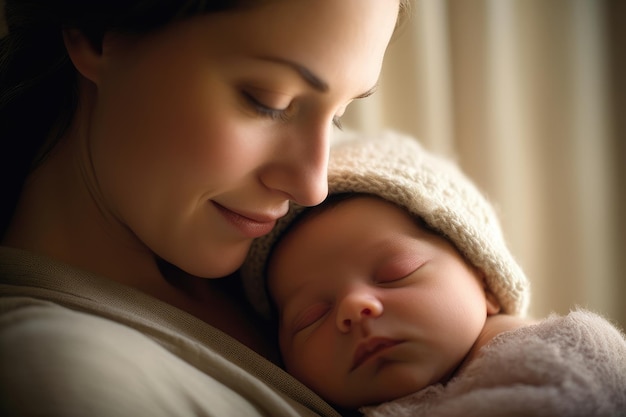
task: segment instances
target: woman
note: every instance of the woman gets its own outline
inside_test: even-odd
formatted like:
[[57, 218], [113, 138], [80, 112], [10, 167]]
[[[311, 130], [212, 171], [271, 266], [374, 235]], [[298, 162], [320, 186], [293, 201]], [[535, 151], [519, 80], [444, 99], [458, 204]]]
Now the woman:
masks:
[[227, 276], [241, 265], [252, 239], [267, 233], [287, 210], [289, 200], [305, 205], [316, 205], [327, 195], [326, 168], [331, 129], [351, 101], [374, 92], [386, 47], [404, 6], [397, 0], [220, 1], [207, 4], [202, 1], [10, 1], [5, 2], [9, 34], [3, 41], [0, 75], [0, 127], [3, 146], [0, 272], [2, 287], [0, 341], [1, 411], [6, 414], [90, 415], [333, 415], [333, 409], [244, 344], [271, 358], [271, 349], [238, 298], [223, 285], [201, 279]]

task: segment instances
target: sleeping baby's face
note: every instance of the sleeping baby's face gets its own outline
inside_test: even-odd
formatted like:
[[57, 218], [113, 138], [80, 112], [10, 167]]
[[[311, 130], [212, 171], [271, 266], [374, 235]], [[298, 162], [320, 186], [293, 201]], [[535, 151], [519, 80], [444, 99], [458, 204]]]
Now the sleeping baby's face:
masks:
[[349, 408], [378, 403], [409, 394], [434, 383], [446, 381], [465, 358], [483, 328], [487, 316], [497, 309], [487, 299], [480, 274], [468, 264], [447, 240], [424, 229], [402, 209], [376, 198], [363, 196], [352, 198], [307, 219], [298, 225], [279, 243], [269, 264], [269, 288], [279, 312], [279, 341], [286, 369], [331, 403]]

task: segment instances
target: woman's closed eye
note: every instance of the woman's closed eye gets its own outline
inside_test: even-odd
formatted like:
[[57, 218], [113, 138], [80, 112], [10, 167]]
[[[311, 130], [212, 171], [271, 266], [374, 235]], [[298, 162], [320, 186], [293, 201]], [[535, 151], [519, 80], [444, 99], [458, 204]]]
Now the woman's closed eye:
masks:
[[[288, 122], [293, 113], [294, 107], [292, 99], [282, 95], [276, 94], [274, 98], [269, 98], [272, 95], [268, 93], [253, 93], [245, 90], [241, 92], [247, 102], [257, 114], [263, 117], [267, 117], [273, 120]], [[337, 115], [332, 118], [332, 124], [337, 128], [342, 130], [341, 117]], [[260, 97], [267, 94], [268, 98], [261, 98]], [[270, 102], [274, 102], [271, 104], [267, 104]]]
[[[261, 116], [270, 118], [274, 120], [288, 121], [289, 117], [289, 110], [291, 107], [291, 101], [284, 98], [271, 100], [269, 99], [264, 99], [260, 98], [260, 94], [255, 94], [244, 90], [242, 93], [245, 99], [255, 112]], [[268, 104], [269, 101], [273, 101], [275, 103]]]

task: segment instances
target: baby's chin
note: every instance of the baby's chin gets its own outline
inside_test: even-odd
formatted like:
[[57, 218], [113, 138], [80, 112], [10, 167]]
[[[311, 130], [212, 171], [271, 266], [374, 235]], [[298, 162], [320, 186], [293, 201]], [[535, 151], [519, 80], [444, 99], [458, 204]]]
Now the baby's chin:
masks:
[[[355, 410], [361, 407], [377, 405], [413, 394], [427, 387], [432, 385], [431, 383], [413, 379], [408, 379], [405, 377], [393, 383], [386, 381], [373, 381], [372, 383], [360, 384], [360, 387], [355, 387], [351, 390], [345, 390], [339, 395], [335, 392], [326, 397], [328, 401], [336, 407], [348, 410]], [[329, 397], [335, 396], [335, 400]], [[367, 389], [362, 388], [367, 385]], [[323, 393], [319, 394], [324, 397]]]

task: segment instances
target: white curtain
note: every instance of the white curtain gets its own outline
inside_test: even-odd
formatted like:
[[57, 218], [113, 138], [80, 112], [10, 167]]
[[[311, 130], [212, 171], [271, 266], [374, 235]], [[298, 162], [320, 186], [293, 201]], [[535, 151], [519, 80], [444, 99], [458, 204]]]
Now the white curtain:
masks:
[[413, 0], [412, 17], [390, 47], [378, 94], [351, 107], [344, 124], [351, 128], [370, 132], [390, 128], [414, 135], [433, 151], [455, 158], [498, 208], [509, 246], [532, 282], [531, 315], [539, 317], [581, 306], [600, 312], [626, 328], [626, 261], [626, 228], [622, 213], [626, 202], [624, 115], [624, 82], [617, 70], [624, 65], [625, 32], [622, 26], [626, 2], [595, 0]]

